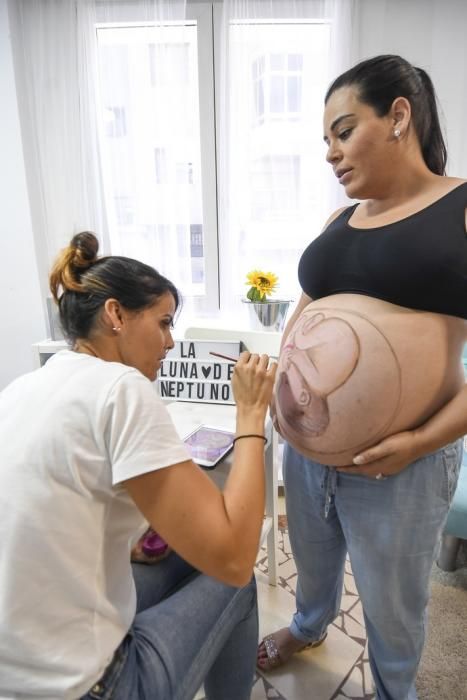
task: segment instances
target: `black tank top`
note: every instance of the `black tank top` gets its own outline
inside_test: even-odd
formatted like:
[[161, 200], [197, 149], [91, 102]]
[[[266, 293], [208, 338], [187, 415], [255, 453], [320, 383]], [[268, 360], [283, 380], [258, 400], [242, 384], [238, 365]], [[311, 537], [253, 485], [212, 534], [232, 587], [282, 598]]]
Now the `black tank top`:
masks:
[[357, 293], [381, 299], [404, 307], [467, 318], [467, 239], [465, 217], [467, 202], [467, 183], [462, 183], [453, 190], [422, 210], [397, 222], [370, 229], [361, 229], [350, 226], [348, 222], [357, 204], [346, 209], [306, 248], [299, 262], [298, 275], [300, 284], [304, 292], [314, 300], [338, 293]]

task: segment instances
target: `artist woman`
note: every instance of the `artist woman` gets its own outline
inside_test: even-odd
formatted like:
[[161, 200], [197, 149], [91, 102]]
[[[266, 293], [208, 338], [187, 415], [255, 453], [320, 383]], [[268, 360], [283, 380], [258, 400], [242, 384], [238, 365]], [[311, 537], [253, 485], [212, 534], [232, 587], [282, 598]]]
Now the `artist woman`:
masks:
[[[0, 697], [27, 700], [192, 700], [202, 684], [207, 700], [249, 700], [253, 683], [258, 632], [256, 585], [252, 574], [264, 515], [264, 422], [272, 391], [276, 366], [266, 355], [242, 353], [232, 372], [232, 388], [236, 403], [236, 434], [232, 466], [223, 491], [193, 462], [153, 384], [166, 353], [173, 347], [172, 328], [180, 300], [176, 287], [152, 267], [123, 256], [98, 256], [98, 240], [92, 232], [82, 232], [59, 254], [50, 275], [50, 289], [59, 306], [61, 324], [72, 346], [53, 355], [43, 367], [16, 379], [0, 393]], [[131, 549], [141, 559], [137, 541], [149, 523], [170, 547], [156, 564], [130, 563]]]

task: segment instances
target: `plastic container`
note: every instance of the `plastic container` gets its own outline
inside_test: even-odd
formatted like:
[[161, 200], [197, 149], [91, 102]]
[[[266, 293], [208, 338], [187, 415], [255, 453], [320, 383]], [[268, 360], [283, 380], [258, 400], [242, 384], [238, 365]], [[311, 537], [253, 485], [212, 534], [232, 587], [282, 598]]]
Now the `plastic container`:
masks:
[[143, 553], [149, 557], [153, 557], [160, 556], [165, 553], [168, 547], [167, 543], [162, 539], [158, 533], [151, 529], [149, 529], [147, 533], [143, 537], [141, 545]]

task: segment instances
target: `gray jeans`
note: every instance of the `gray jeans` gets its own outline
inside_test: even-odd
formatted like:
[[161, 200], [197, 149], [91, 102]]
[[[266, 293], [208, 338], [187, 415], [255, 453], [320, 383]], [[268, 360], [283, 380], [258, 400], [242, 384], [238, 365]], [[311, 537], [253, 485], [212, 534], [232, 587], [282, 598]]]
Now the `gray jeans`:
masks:
[[429, 578], [438, 543], [455, 489], [462, 459], [462, 439], [418, 460], [396, 475], [383, 480], [342, 473], [306, 459], [287, 445], [284, 454], [284, 480], [290, 541], [298, 572], [296, 594], [297, 610], [290, 627], [292, 634], [305, 642], [319, 639], [338, 613], [342, 591], [345, 560], [348, 553], [363, 609], [369, 645], [369, 658], [378, 700], [415, 700], [416, 696], [414, 682], [423, 647], [425, 634], [425, 611], [428, 599]]
[[203, 683], [208, 700], [249, 700], [254, 679], [258, 636], [258, 623], [256, 585], [254, 579], [245, 587], [240, 589], [228, 586], [197, 572], [172, 552], [167, 558], [154, 565], [134, 564], [133, 568], [138, 597], [137, 613], [131, 629], [119, 648], [101, 680], [81, 700], [191, 700]]

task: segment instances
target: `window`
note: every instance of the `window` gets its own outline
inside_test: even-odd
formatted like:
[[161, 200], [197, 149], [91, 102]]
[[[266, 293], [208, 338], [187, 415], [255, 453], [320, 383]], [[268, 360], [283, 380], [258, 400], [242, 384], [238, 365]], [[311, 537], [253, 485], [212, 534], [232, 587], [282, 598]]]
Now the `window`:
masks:
[[220, 7], [206, 3], [187, 4], [190, 17], [182, 22], [169, 22], [155, 31], [151, 23], [134, 21], [100, 24], [97, 28], [104, 175], [110, 211], [112, 251], [142, 259], [166, 274], [200, 312], [216, 312], [227, 298], [245, 293], [243, 285], [246, 272], [253, 267], [268, 268], [280, 276], [282, 297], [296, 292], [296, 269], [300, 253], [319, 230], [325, 217], [324, 148], [322, 141], [322, 101], [327, 80], [330, 26], [328, 21], [251, 20], [229, 24], [229, 75], [222, 73]]
[[118, 225], [122, 227], [129, 226], [134, 223], [134, 207], [132, 199], [130, 197], [122, 196], [115, 196], [114, 201], [115, 209]]
[[[195, 229], [203, 242], [204, 227], [214, 216], [204, 213], [206, 195], [211, 187], [209, 175], [202, 179], [200, 87], [199, 80], [198, 21], [194, 19], [181, 22], [171, 22], [161, 28], [145, 23], [100, 24], [97, 28], [100, 102], [102, 111], [102, 149], [104, 156], [104, 177], [109, 194], [107, 205], [111, 212], [111, 246], [113, 252], [135, 257], [151, 264], [172, 279], [186, 297], [199, 298], [199, 308], [217, 304], [217, 292], [208, 294], [209, 281], [205, 275], [205, 254], [217, 257], [216, 230], [211, 231], [212, 245], [196, 245], [196, 255], [192, 256], [191, 231]], [[209, 139], [215, 138], [212, 128], [205, 138], [209, 150]], [[208, 119], [203, 131], [208, 132]]]
[[299, 214], [300, 200], [300, 156], [292, 155], [279, 155], [263, 156], [251, 164], [251, 219], [255, 221], [261, 221], [296, 218]]
[[169, 86], [172, 82], [173, 76], [177, 76], [177, 80], [185, 85], [189, 85], [190, 81], [189, 67], [190, 63], [190, 43], [182, 43], [178, 44], [174, 42], [164, 45], [152, 43], [148, 45], [149, 55], [148, 54], [150, 78], [151, 85], [155, 87], [164, 85]]
[[303, 54], [285, 53], [273, 53], [262, 56], [253, 62], [253, 80], [256, 97], [256, 116], [259, 122], [275, 118], [292, 120], [298, 117], [301, 111], [302, 85], [302, 70]]
[[237, 23], [231, 27], [230, 44], [232, 70], [229, 75], [231, 103], [236, 105], [234, 118], [230, 121], [228, 176], [228, 186], [230, 210], [228, 224], [229, 242], [220, 233], [221, 251], [228, 246], [228, 264], [222, 269], [222, 280], [229, 278], [230, 289], [237, 295], [244, 295], [244, 274], [253, 268], [271, 270], [279, 276], [279, 298], [297, 298], [297, 267], [300, 255], [312, 238], [318, 234], [328, 213], [325, 153], [322, 137], [322, 107], [327, 81], [327, 67], [329, 60], [330, 24], [325, 22], [292, 23], [278, 20]]
[[157, 184], [168, 184], [167, 156], [166, 149], [162, 148], [155, 148], [154, 152], [155, 162], [155, 176]]
[[103, 119], [105, 127], [105, 132], [107, 137], [112, 138], [122, 137], [126, 135], [126, 126], [125, 109], [122, 107], [106, 107], [104, 112]]

